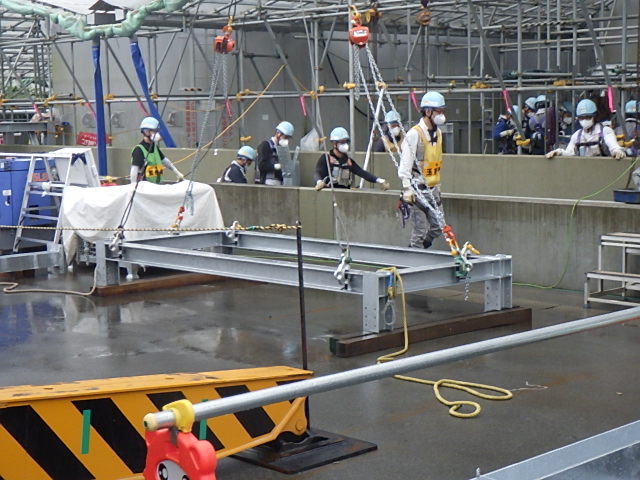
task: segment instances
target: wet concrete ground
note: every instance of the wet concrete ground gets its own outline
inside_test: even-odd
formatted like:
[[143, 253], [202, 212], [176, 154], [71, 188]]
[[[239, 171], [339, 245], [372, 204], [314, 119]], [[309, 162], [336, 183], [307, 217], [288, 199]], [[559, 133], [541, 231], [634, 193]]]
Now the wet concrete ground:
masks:
[[[312, 426], [378, 444], [377, 451], [291, 476], [256, 467], [228, 457], [220, 461], [217, 473], [220, 480], [308, 478], [319, 479], [411, 479], [466, 480], [475, 476], [477, 467], [484, 473], [633, 421], [640, 417], [640, 322], [636, 321], [414, 372], [415, 376], [432, 379], [450, 378], [496, 385], [514, 390], [514, 399], [504, 402], [482, 401], [481, 416], [468, 420], [452, 418], [434, 398], [431, 388], [390, 378], [313, 396], [310, 401]], [[300, 366], [300, 334], [297, 289], [230, 280], [211, 284], [101, 299], [39, 293], [0, 295], [0, 385], [41, 384], [86, 379], [175, 372], [215, 370], [276, 365]], [[361, 315], [358, 297], [306, 290], [309, 367], [319, 376], [373, 364], [383, 352], [351, 358], [335, 358], [329, 351], [329, 336], [361, 330]], [[514, 286], [514, 305], [533, 308], [534, 329], [620, 309], [598, 303], [588, 310], [582, 308], [582, 293]], [[408, 297], [410, 324], [482, 311], [481, 285], [473, 286], [469, 301], [464, 302], [462, 289], [442, 289]], [[20, 287], [57, 288], [89, 290], [92, 270], [84, 268], [74, 274], [44, 275], [22, 280]], [[514, 333], [508, 326], [412, 345], [409, 356]], [[446, 392], [449, 398], [468, 399], [465, 394]]]

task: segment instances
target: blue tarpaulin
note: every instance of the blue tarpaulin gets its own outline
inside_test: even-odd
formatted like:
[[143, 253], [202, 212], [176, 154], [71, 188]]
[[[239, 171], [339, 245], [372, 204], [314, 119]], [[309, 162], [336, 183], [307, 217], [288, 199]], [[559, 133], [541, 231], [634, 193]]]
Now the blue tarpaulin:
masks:
[[95, 102], [95, 107], [97, 130], [97, 142], [98, 164], [98, 169], [99, 175], [107, 175], [107, 161], [106, 138], [106, 133], [104, 115], [104, 109], [103, 90], [101, 74], [100, 59], [100, 39], [94, 39], [92, 47], [92, 55], [94, 66], [94, 80]]
[[159, 113], [156, 105], [152, 100], [149, 93], [146, 70], [143, 58], [137, 41], [130, 41], [130, 47], [132, 59], [138, 78], [152, 116], [156, 118], [159, 122], [159, 127], [160, 133], [167, 147], [177, 147], [169, 131]]

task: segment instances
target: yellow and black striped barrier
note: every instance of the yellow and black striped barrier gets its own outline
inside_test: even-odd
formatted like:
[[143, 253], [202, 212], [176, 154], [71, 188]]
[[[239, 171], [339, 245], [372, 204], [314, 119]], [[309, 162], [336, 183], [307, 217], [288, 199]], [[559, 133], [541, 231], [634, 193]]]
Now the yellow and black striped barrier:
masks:
[[[280, 385], [309, 378], [312, 372], [288, 367], [268, 367], [252, 369], [142, 376], [82, 381], [44, 386], [24, 386], [0, 388], [0, 480], [109, 480], [124, 479], [140, 473], [144, 470], [146, 451], [142, 418], [149, 412], [159, 410], [166, 404], [182, 399], [196, 403]], [[303, 397], [289, 402], [282, 402], [194, 423], [192, 431], [197, 438], [211, 441], [219, 458], [272, 441], [282, 432], [291, 432], [297, 435], [303, 434], [307, 427]]]

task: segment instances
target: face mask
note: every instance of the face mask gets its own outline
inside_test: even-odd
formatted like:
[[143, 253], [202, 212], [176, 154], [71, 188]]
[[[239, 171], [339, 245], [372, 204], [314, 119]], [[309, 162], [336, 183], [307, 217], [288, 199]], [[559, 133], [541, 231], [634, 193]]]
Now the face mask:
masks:
[[390, 132], [394, 137], [398, 137], [401, 133], [401, 131], [400, 127], [392, 127], [391, 129], [390, 127]]
[[432, 118], [433, 123], [438, 126], [443, 125], [445, 124], [446, 120], [446, 118], [444, 114], [438, 114], [433, 117]]
[[151, 138], [153, 142], [158, 142], [162, 140], [162, 138], [159, 132], [154, 133]]
[[534, 114], [534, 112], [530, 111], [529, 110], [526, 114], [528, 118], [532, 118]]
[[280, 139], [278, 143], [279, 143], [279, 145], [283, 147], [287, 147], [289, 143], [289, 140], [287, 139]]
[[349, 150], [349, 144], [347, 143], [341, 143], [343, 144], [339, 144], [337, 148], [341, 153], [347, 153]]
[[579, 120], [581, 127], [587, 129], [593, 126], [593, 119], [582, 119], [584, 120]]
[[573, 122], [573, 121], [572, 117], [564, 117], [563, 119], [563, 123], [567, 125], [571, 125]]

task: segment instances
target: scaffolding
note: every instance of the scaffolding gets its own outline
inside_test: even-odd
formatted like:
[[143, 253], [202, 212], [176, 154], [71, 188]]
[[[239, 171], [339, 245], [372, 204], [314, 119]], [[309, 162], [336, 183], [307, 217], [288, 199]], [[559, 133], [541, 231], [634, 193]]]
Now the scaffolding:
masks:
[[[207, 0], [190, 2], [175, 12], [156, 11], [147, 16], [136, 34], [147, 56], [148, 85], [161, 112], [168, 116], [167, 105], [181, 104], [183, 112], [192, 112], [209, 98], [209, 92], [197, 80], [211, 72], [213, 49], [202, 41], [211, 39], [232, 19], [237, 48], [231, 53], [236, 65], [225, 91], [213, 94], [219, 112], [211, 117], [216, 132], [228, 121], [221, 111], [230, 110], [228, 98], [234, 99], [232, 116], [241, 116], [249, 102], [259, 97], [268, 102], [275, 116], [304, 116], [309, 129], [316, 126], [321, 137], [325, 128], [321, 111], [339, 111], [357, 146], [364, 147], [373, 121], [363, 93], [342, 86], [353, 82], [354, 54], [347, 46], [352, 7], [358, 8], [371, 32], [369, 45], [386, 80], [387, 92], [398, 100], [403, 120], [410, 123], [418, 115], [411, 102], [429, 87], [446, 93], [448, 104], [456, 106], [447, 113], [456, 128], [456, 152], [491, 152], [491, 127], [503, 109], [504, 90], [510, 92], [514, 104], [521, 105], [527, 96], [546, 92], [556, 109], [564, 100], [575, 104], [583, 95], [613, 88], [618, 113], [626, 100], [640, 97], [638, 3], [621, 0], [457, 0], [410, 2], [403, 0], [356, 2], [341, 0], [319, 1], [226, 1]], [[94, 93], [79, 73], [86, 59], [77, 53], [86, 42], [62, 30], [45, 17], [28, 17], [0, 9], [3, 34], [0, 43], [3, 111], [54, 106], [74, 106], [72, 125], [92, 128], [91, 117], [77, 107], [91, 105]], [[141, 96], [130, 79], [131, 69], [114, 49], [119, 39], [103, 36], [94, 41], [104, 44], [107, 87], [106, 107], [108, 135], [114, 136], [123, 113], [117, 105], [140, 104]], [[260, 95], [275, 65], [285, 65], [284, 75], [274, 88]], [[237, 143], [253, 129], [244, 116], [229, 143]], [[51, 75], [54, 61], [72, 80], [72, 85], [59, 85]], [[181, 88], [175, 85], [178, 72], [192, 76], [192, 86], [185, 79]], [[125, 16], [129, 11], [112, 7], [106, 12], [116, 19]], [[268, 44], [268, 53], [255, 52], [255, 37]], [[188, 121], [175, 122], [177, 128], [202, 120], [198, 113]], [[194, 147], [196, 140], [185, 133], [181, 146]]]

